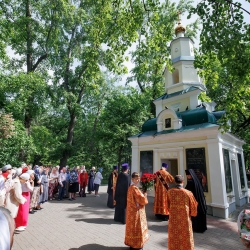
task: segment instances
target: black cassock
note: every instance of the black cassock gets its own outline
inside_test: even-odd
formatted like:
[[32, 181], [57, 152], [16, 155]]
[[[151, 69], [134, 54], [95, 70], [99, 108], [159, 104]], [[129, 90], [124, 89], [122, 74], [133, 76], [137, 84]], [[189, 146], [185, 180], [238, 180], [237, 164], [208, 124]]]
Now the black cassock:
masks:
[[116, 187], [115, 198], [116, 203], [115, 210], [114, 220], [120, 222], [124, 224], [126, 224], [126, 215], [127, 197], [127, 192], [129, 187], [131, 183], [131, 177], [129, 174], [125, 173], [120, 173], [118, 176]]
[[114, 208], [115, 207], [114, 202], [113, 191], [112, 186], [113, 188], [113, 174], [115, 174], [117, 177], [117, 173], [115, 173], [112, 172], [109, 177], [108, 184], [108, 190], [107, 188], [108, 197], [107, 206], [111, 208]]
[[193, 170], [194, 169], [188, 169], [190, 170], [186, 170], [186, 173], [191, 175], [192, 177], [192, 179], [191, 180], [187, 180], [187, 184], [185, 188], [193, 193], [194, 196], [197, 202], [198, 202], [197, 215], [196, 217], [191, 217], [192, 221], [192, 227], [194, 232], [203, 233], [206, 229], [207, 231], [207, 224], [206, 215], [207, 209], [205, 197], [203, 191], [202, 185], [201, 185], [200, 181]]

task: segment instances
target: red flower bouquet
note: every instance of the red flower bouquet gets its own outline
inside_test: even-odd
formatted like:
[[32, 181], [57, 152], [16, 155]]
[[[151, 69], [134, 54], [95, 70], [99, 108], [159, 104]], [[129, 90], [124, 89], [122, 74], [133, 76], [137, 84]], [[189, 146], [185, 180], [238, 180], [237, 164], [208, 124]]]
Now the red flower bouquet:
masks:
[[142, 176], [140, 182], [141, 180], [141, 189], [143, 193], [144, 191], [144, 193], [148, 191], [146, 190], [152, 190], [152, 189], [154, 185], [154, 181], [156, 176], [154, 174], [144, 173]]

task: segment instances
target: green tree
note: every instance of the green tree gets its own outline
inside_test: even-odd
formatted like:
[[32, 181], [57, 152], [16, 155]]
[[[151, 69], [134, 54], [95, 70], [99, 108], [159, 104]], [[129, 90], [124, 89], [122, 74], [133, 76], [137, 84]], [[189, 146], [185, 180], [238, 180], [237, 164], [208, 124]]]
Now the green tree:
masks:
[[0, 165], [2, 166], [8, 164], [10, 164], [17, 167], [23, 162], [29, 161], [33, 160], [29, 157], [34, 153], [35, 149], [32, 137], [28, 136], [26, 132], [26, 130], [22, 123], [23, 122], [15, 121], [14, 122], [13, 126], [16, 128], [13, 130], [11, 128], [12, 134], [10, 137], [6, 138], [0, 138]]
[[[54, 58], [53, 70], [54, 72], [53, 87], [56, 94], [56, 99], [64, 103], [69, 113], [69, 122], [65, 145], [60, 162], [60, 166], [65, 166], [70, 153], [73, 141], [73, 136], [77, 118], [81, 110], [82, 99], [87, 87], [97, 85], [99, 80], [102, 76], [101, 72], [105, 69], [120, 74], [126, 72], [126, 68], [122, 65], [125, 59], [125, 53], [137, 37], [137, 33], [143, 22], [143, 15], [148, 12], [145, 8], [145, 2], [136, 0], [128, 1], [91, 1], [87, 0], [85, 1], [72, 1], [72, 4], [65, 4], [63, 15], [60, 19], [61, 24], [58, 30], [58, 37], [54, 51], [58, 56]], [[149, 5], [151, 3], [157, 4], [157, 1], [148, 1]]]
[[137, 90], [133, 88], [125, 89], [120, 89], [114, 90], [113, 94], [109, 98], [100, 118], [101, 122], [99, 132], [99, 137], [102, 142], [102, 149], [104, 154], [109, 157], [110, 164], [118, 164], [120, 167], [122, 162], [126, 161], [131, 162], [131, 144], [127, 138], [138, 133], [141, 131], [141, 126], [150, 115], [149, 108], [149, 104], [148, 99], [146, 95], [142, 94]]
[[[57, 19], [62, 14], [61, 7], [64, 1], [52, 1], [42, 0], [44, 1], [26, 0], [19, 1], [11, 0], [4, 0], [0, 2], [0, 17], [1, 43], [3, 43], [11, 49], [12, 56], [4, 66], [5, 72], [12, 77], [11, 81], [13, 81], [13, 77], [15, 77], [14, 81], [21, 83], [14, 87], [14, 90], [17, 87], [24, 91], [32, 89], [37, 89], [41, 90], [41, 76], [44, 81], [48, 80], [46, 60], [51, 53], [52, 44], [54, 44], [57, 37], [56, 29], [58, 24]], [[27, 91], [24, 102], [26, 104], [19, 107], [23, 109], [24, 123], [28, 134], [30, 134], [31, 124], [36, 115], [34, 108], [34, 106], [39, 106], [36, 99], [40, 96], [34, 91]], [[28, 86], [27, 90], [25, 87], [25, 81]], [[23, 83], [23, 88], [19, 85]]]
[[[250, 159], [249, 142], [250, 144], [250, 132], [249, 128], [250, 122], [250, 114], [249, 110], [250, 106], [249, 98], [250, 92], [249, 86], [250, 72], [250, 25], [245, 23], [243, 13], [249, 15], [250, 13], [242, 7], [241, 3], [234, 1], [220, 0], [216, 1], [208, 0], [199, 3], [190, 13], [198, 14], [202, 22], [202, 28], [200, 38], [200, 46], [196, 55], [195, 66], [201, 69], [200, 74], [203, 78], [208, 89], [207, 93], [209, 97], [217, 103], [217, 110], [226, 110], [226, 114], [222, 121], [221, 126], [227, 131], [231, 126], [231, 131], [245, 140], [247, 144], [245, 147], [245, 155], [248, 163]], [[230, 120], [232, 124], [230, 127], [227, 120]]]
[[[148, 92], [150, 96], [150, 101], [154, 100], [164, 92], [164, 83], [163, 74], [165, 67], [171, 68], [172, 64], [170, 58], [170, 50], [169, 43], [174, 39], [174, 30], [179, 10], [183, 13], [190, 9], [192, 1], [181, 0], [177, 5], [175, 2], [167, 1], [146, 5], [148, 12], [144, 14], [144, 21], [138, 32], [138, 38], [136, 44], [136, 48], [132, 53], [132, 60], [135, 65], [133, 69], [131, 70], [132, 76], [128, 78], [127, 82], [136, 81], [141, 92]], [[155, 114], [154, 104], [151, 102], [151, 114]]]

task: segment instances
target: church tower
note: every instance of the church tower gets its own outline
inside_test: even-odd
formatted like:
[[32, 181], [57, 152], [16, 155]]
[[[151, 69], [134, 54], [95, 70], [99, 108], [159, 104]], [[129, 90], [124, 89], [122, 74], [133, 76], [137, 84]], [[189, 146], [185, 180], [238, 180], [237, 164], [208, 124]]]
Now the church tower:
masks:
[[197, 69], [194, 68], [194, 43], [189, 37], [185, 37], [185, 27], [181, 23], [179, 18], [178, 26], [175, 28], [175, 32], [176, 38], [170, 43], [171, 53], [171, 58], [173, 65], [174, 69], [172, 73], [167, 67], [164, 72], [165, 82], [165, 94], [161, 97], [155, 100], [154, 102], [156, 106], [156, 116], [167, 106], [171, 109], [175, 111], [184, 111], [188, 109], [193, 109], [197, 107], [200, 103], [198, 97], [201, 92], [206, 90], [205, 85], [203, 84], [201, 79], [198, 75]]
[[185, 28], [179, 20], [178, 25], [175, 29], [176, 38], [170, 43], [171, 51], [171, 59], [173, 63], [173, 72], [166, 68], [164, 73], [165, 79], [165, 93], [153, 101], [156, 107], [156, 116], [144, 122], [141, 132], [128, 138], [132, 144], [132, 154], [131, 171], [142, 173], [155, 173], [163, 163], [169, 164], [168, 171], [173, 177], [178, 174], [185, 175], [185, 169], [195, 169], [197, 176], [200, 180], [206, 200], [207, 208], [207, 213], [222, 218], [228, 218], [230, 214], [236, 210], [236, 205], [241, 206], [248, 202], [248, 188], [245, 170], [243, 148], [245, 142], [232, 134], [224, 131], [219, 127], [219, 122], [225, 113], [223, 110], [215, 110], [216, 103], [212, 102], [200, 102], [199, 95], [207, 90], [206, 89], [194, 67], [194, 46], [193, 41], [189, 38], [184, 36], [185, 32]]
[[176, 38], [172, 41], [170, 45], [171, 51], [171, 59], [173, 64], [174, 72], [170, 72], [167, 68], [164, 73], [165, 79], [165, 89], [166, 93], [170, 94], [178, 91], [183, 90], [191, 86], [196, 86], [201, 88], [205, 91], [205, 87], [200, 77], [198, 76], [197, 71], [194, 67], [194, 44], [192, 40], [188, 37], [184, 37], [185, 31], [185, 27], [181, 23], [179, 19], [178, 25], [175, 29]]

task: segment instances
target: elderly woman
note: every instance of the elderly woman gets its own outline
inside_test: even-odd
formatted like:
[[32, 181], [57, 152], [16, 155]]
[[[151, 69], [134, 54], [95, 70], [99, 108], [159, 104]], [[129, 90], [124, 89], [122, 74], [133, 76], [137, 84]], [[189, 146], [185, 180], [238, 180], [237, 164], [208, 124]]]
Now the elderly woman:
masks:
[[94, 179], [94, 183], [95, 197], [99, 197], [98, 190], [99, 192], [99, 187], [103, 178], [102, 173], [103, 169], [101, 168], [99, 168], [97, 173], [96, 174]]
[[28, 218], [30, 203], [30, 192], [34, 191], [33, 190], [32, 186], [30, 184], [30, 176], [28, 173], [24, 173], [20, 175], [20, 180], [22, 187], [22, 195], [26, 200], [27, 201], [23, 204], [20, 204], [19, 207], [17, 215], [15, 219], [16, 227], [16, 231], [24, 231], [26, 228], [28, 222]]
[[88, 173], [86, 171], [85, 166], [82, 170], [82, 171], [79, 176], [80, 182], [80, 197], [86, 197], [86, 192], [85, 194], [86, 187], [88, 184]]
[[30, 174], [31, 184], [33, 188], [33, 192], [31, 193], [30, 204], [30, 208], [29, 212], [30, 214], [34, 214], [34, 210], [37, 207], [40, 195], [40, 181], [38, 176], [40, 176], [36, 174], [39, 173], [39, 169], [37, 168], [36, 167], [34, 172], [34, 170], [28, 170], [26, 173]]
[[22, 188], [19, 176], [21, 173], [22, 169], [20, 168], [18, 169], [17, 169], [15, 174], [12, 179], [13, 187], [7, 194], [6, 197], [6, 202], [5, 207], [9, 210], [12, 217], [12, 218], [16, 218], [20, 204], [24, 204], [26, 201], [26, 200], [22, 195]]
[[58, 180], [59, 174], [56, 167], [53, 167], [49, 177], [49, 190], [48, 192], [49, 200], [55, 199], [54, 196], [55, 192], [56, 194], [55, 190], [58, 184]]
[[88, 186], [88, 193], [91, 194], [94, 190], [94, 185], [95, 171], [95, 167], [92, 167], [92, 168], [89, 173]]
[[44, 169], [41, 175], [41, 185], [42, 185], [40, 197], [39, 202], [40, 205], [43, 204], [43, 203], [48, 201], [48, 192], [49, 180], [48, 173], [49, 169], [48, 168], [44, 168]]
[[79, 192], [79, 188], [78, 177], [77, 167], [74, 167], [72, 171], [70, 172], [69, 187], [68, 191], [69, 193], [69, 200], [75, 200], [76, 198], [76, 192]]

